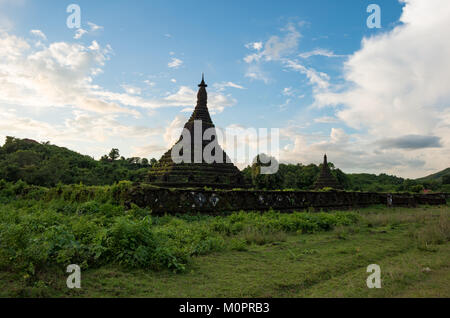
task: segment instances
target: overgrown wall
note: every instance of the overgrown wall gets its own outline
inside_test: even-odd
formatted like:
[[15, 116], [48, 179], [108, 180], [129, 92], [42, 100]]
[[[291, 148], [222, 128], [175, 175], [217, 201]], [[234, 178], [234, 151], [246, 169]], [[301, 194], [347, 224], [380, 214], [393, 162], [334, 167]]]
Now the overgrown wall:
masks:
[[[244, 190], [200, 190], [157, 188], [144, 185], [136, 185], [126, 190], [121, 199], [126, 205], [136, 204], [137, 206], [149, 208], [156, 214], [167, 213], [184, 213], [193, 212], [216, 213], [241, 210], [266, 210], [271, 209], [283, 211], [302, 210], [312, 208], [316, 210], [345, 209], [368, 206], [378, 204], [387, 204], [387, 193], [349, 192], [339, 191], [321, 192], [299, 191], [266, 191]], [[446, 204], [445, 196], [441, 194], [393, 194], [393, 206], [415, 206], [419, 204], [427, 204], [431, 205]]]

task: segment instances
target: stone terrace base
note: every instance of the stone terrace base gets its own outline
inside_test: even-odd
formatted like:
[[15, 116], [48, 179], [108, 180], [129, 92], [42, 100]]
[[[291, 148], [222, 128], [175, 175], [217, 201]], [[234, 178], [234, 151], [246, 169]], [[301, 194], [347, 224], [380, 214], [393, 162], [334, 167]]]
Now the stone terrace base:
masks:
[[[348, 192], [340, 191], [321, 192], [303, 191], [266, 191], [244, 190], [215, 190], [193, 189], [179, 189], [159, 188], [144, 184], [139, 184], [127, 189], [126, 193], [122, 193], [126, 205], [131, 206], [132, 203], [140, 207], [150, 208], [154, 214], [195, 213], [221, 214], [221, 212], [240, 211], [263, 211], [271, 209], [282, 211], [304, 210], [311, 208], [315, 210], [347, 209], [387, 203], [387, 193]], [[393, 194], [393, 206], [401, 206], [414, 207], [420, 204], [437, 205], [446, 204], [445, 194]]]

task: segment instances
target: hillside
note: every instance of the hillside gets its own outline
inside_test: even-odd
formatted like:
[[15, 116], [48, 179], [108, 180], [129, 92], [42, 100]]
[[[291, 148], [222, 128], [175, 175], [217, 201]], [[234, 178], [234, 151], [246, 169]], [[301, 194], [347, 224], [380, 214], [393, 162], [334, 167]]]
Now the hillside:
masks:
[[51, 187], [59, 183], [68, 184], [75, 184], [82, 183], [86, 185], [107, 185], [122, 180], [128, 180], [137, 181], [143, 179], [149, 165], [148, 159], [143, 160], [139, 158], [133, 158], [117, 160], [113, 160], [105, 156], [99, 161], [95, 160], [91, 157], [77, 153], [66, 148], [53, 145], [46, 143], [39, 143], [31, 139], [19, 139], [12, 137], [7, 137], [5, 143], [0, 149], [0, 179], [4, 179], [8, 181], [15, 181], [22, 180], [30, 184]]
[[450, 167], [443, 170], [433, 174], [420, 178], [419, 178], [415, 180], [421, 182], [426, 181], [433, 181], [442, 182], [443, 175], [444, 176], [449, 175], [450, 177]]

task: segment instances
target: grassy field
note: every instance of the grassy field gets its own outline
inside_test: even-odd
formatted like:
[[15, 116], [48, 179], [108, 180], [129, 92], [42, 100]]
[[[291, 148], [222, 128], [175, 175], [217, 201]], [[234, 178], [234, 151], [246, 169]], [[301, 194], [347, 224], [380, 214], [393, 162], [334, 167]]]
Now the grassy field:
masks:
[[[376, 207], [350, 212], [283, 214], [272, 212], [261, 215], [257, 213], [239, 213], [222, 217], [153, 217], [150, 225], [155, 243], [160, 235], [180, 266], [155, 266], [150, 262], [138, 263], [121, 262], [117, 255], [124, 254], [134, 258], [138, 248], [111, 245], [110, 240], [118, 235], [117, 223], [102, 225], [110, 228], [112, 234], [105, 234], [105, 255], [115, 255], [100, 261], [84, 260], [80, 290], [70, 290], [66, 286], [65, 262], [83, 261], [77, 253], [66, 247], [58, 250], [61, 255], [49, 252], [39, 267], [26, 248], [14, 262], [26, 264], [20, 267], [4, 261], [0, 273], [0, 297], [7, 297], [450, 297], [450, 207], [442, 206], [410, 209]], [[82, 241], [83, 235], [91, 236], [88, 230], [78, 234], [76, 225], [80, 218], [89, 218], [85, 215], [61, 216], [47, 211], [44, 217], [58, 223], [71, 224], [75, 240]], [[366, 287], [367, 266], [373, 263], [381, 266], [382, 289], [370, 289]], [[4, 231], [12, 226], [10, 217], [2, 219]], [[30, 217], [27, 209], [26, 219], [14, 219], [15, 226]], [[140, 227], [124, 227], [128, 231], [141, 231]], [[120, 235], [119, 242], [125, 237], [134, 242], [137, 238]], [[134, 215], [132, 219], [142, 218], [142, 211]], [[117, 248], [120, 254], [107, 254]], [[29, 236], [36, 242], [41, 236]], [[28, 260], [34, 268], [29, 270]], [[124, 232], [123, 223], [119, 233]], [[47, 235], [46, 240], [55, 238]], [[92, 233], [99, 229], [94, 227]]]

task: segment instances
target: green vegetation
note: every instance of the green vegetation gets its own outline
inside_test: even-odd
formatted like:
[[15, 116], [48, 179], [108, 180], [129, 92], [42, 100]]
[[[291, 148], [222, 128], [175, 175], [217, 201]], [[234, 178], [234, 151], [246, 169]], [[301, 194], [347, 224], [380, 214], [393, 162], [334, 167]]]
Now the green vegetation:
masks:
[[422, 178], [417, 179], [417, 181], [421, 182], [424, 181], [433, 181], [442, 182], [446, 184], [450, 184], [450, 168], [446, 168], [448, 169], [445, 169], [436, 173], [432, 174]]
[[91, 157], [82, 155], [68, 149], [49, 144], [48, 142], [42, 143], [27, 139], [18, 139], [11, 137], [7, 137], [5, 143], [0, 149], [0, 179], [4, 179], [8, 181], [15, 182], [19, 180], [25, 181], [29, 184], [51, 187], [55, 186], [59, 183], [64, 184], [109, 185], [121, 180], [142, 181], [147, 173], [149, 167], [156, 162], [155, 158], [151, 160], [138, 158], [122, 158], [118, 160], [119, 153], [117, 149], [113, 149], [110, 154], [111, 157], [105, 156], [99, 161], [95, 160]]
[[[26, 139], [22, 140], [8, 137], [4, 146], [0, 147], [0, 296], [74, 296], [237, 297], [356, 296], [449, 296], [450, 226], [449, 206], [408, 209], [376, 207], [350, 212], [313, 213], [300, 211], [287, 214], [274, 211], [260, 212], [237, 212], [218, 216], [196, 215], [154, 216], [151, 211], [126, 202], [125, 194], [134, 181], [142, 181], [155, 160], [120, 157], [119, 149], [113, 149], [98, 161], [61, 147]], [[450, 186], [448, 175], [444, 174], [421, 181], [407, 180], [388, 175], [346, 174], [329, 163], [332, 172], [346, 190], [419, 192], [424, 189], [445, 190]], [[320, 169], [317, 165], [281, 165], [277, 174], [261, 176], [257, 164], [243, 170], [244, 176], [257, 189], [310, 189]], [[365, 285], [367, 264], [381, 264], [383, 276], [383, 289], [369, 290]], [[65, 270], [68, 264], [79, 264], [82, 269], [82, 290], [69, 290], [65, 284], [67, 274]]]
[[[33, 185], [48, 187], [53, 187], [60, 184], [111, 185], [122, 180], [135, 181], [142, 181], [146, 180], [149, 168], [156, 164], [156, 159], [136, 158], [138, 157], [128, 158], [120, 157], [119, 149], [113, 148], [109, 154], [104, 156], [98, 161], [88, 156], [84, 156], [68, 149], [49, 144], [48, 142], [40, 143], [32, 140], [7, 137], [5, 143], [0, 149], [0, 178], [12, 182], [21, 180]], [[377, 175], [371, 174], [347, 174], [335, 167], [333, 163], [328, 163], [333, 174], [345, 190], [379, 192], [419, 192], [424, 189], [436, 191], [450, 192], [450, 168], [424, 178], [414, 180], [401, 178], [384, 174]], [[319, 173], [321, 165], [279, 164], [279, 170], [276, 174], [264, 175], [259, 174], [259, 164], [255, 164], [246, 168], [242, 171], [245, 179], [253, 188], [273, 190], [290, 189], [307, 190], [311, 189]]]
[[[121, 182], [113, 186], [59, 186], [51, 189], [28, 185], [22, 181], [11, 183], [0, 180], [0, 296], [231, 296], [272, 296], [387, 296], [398, 295], [419, 283], [434, 296], [449, 296], [448, 285], [442, 286], [434, 275], [439, 275], [448, 280], [450, 225], [449, 207], [425, 207], [418, 209], [390, 209], [375, 207], [359, 211], [323, 213], [299, 212], [287, 214], [270, 211], [264, 213], [250, 212], [238, 212], [221, 216], [194, 215], [152, 216], [151, 211], [133, 205], [127, 209], [122, 203], [122, 192], [132, 183]], [[363, 267], [371, 263], [379, 263], [390, 273], [385, 283], [389, 288], [371, 293], [363, 287], [365, 273]], [[75, 263], [80, 265], [83, 271], [83, 289], [78, 291], [69, 290], [65, 287], [66, 265]], [[328, 287], [329, 283], [341, 287], [340, 294], [335, 294], [338, 289]], [[352, 286], [357, 286], [356, 291], [344, 286], [342, 280]], [[430, 275], [421, 271], [426, 267], [432, 268]], [[427, 286], [427, 279], [433, 282], [433, 286]], [[197, 280], [203, 284], [192, 285]]]
[[[365, 173], [355, 174], [346, 174], [336, 167], [330, 161], [328, 164], [332, 173], [345, 190], [373, 192], [420, 192], [426, 189], [434, 191], [450, 192], [450, 174], [441, 176], [441, 179], [422, 179], [412, 180], [388, 175], [383, 173], [378, 175]], [[314, 183], [320, 171], [321, 167], [313, 164], [306, 165], [298, 164], [279, 164], [279, 169], [277, 173], [273, 174], [263, 175], [259, 173], [259, 165], [254, 163], [251, 167], [247, 167], [243, 171], [244, 176], [249, 184], [252, 184], [254, 188], [274, 190], [279, 189], [294, 189], [305, 190], [312, 189]]]
[[[69, 296], [174, 297], [255, 297], [342, 296], [359, 297], [428, 296], [448, 297], [450, 293], [450, 222], [449, 207], [424, 207], [415, 209], [374, 207], [352, 212], [317, 213], [299, 212], [284, 214], [273, 211], [262, 213], [247, 213], [239, 212], [221, 216], [185, 215], [155, 217], [148, 211], [134, 206], [128, 209], [116, 204], [105, 195], [82, 203], [64, 199], [41, 200], [23, 199], [23, 194], [13, 195], [15, 200], [9, 200], [8, 193], [18, 193], [18, 185], [4, 185], [0, 193], [3, 203], [0, 207], [0, 296], [51, 297]], [[70, 291], [65, 285], [67, 264], [79, 264], [82, 269], [82, 289]], [[365, 286], [367, 264], [378, 263], [382, 270], [382, 289], [372, 290]], [[34, 193], [25, 187], [26, 197]]]
[[[0, 268], [18, 272], [31, 277], [37, 273], [50, 267], [73, 263], [81, 264], [84, 269], [109, 264], [116, 264], [131, 268], [141, 268], [153, 270], [169, 269], [175, 271], [184, 271], [191, 257], [228, 249], [243, 249], [245, 244], [251, 243], [264, 244], [288, 232], [308, 233], [329, 230], [338, 225], [349, 225], [358, 221], [357, 215], [351, 212], [342, 212], [333, 214], [323, 213], [302, 213], [282, 214], [271, 211], [263, 214], [242, 212], [220, 217], [202, 216], [152, 217], [150, 211], [134, 206], [127, 210], [121, 205], [116, 204], [117, 193], [123, 184], [119, 184], [108, 191], [104, 188], [97, 189], [94, 196], [90, 195], [89, 188], [77, 190], [62, 189], [60, 195], [52, 200], [52, 191], [39, 196], [41, 189], [26, 186], [22, 183], [11, 184], [3, 183], [0, 192], [3, 203], [0, 207]], [[35, 201], [31, 197], [41, 198]]]

